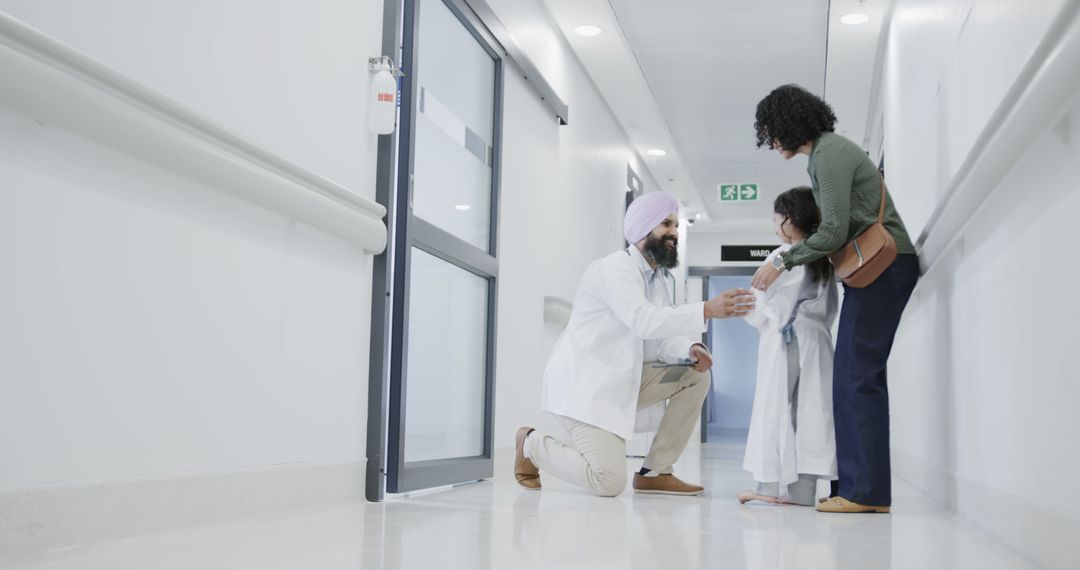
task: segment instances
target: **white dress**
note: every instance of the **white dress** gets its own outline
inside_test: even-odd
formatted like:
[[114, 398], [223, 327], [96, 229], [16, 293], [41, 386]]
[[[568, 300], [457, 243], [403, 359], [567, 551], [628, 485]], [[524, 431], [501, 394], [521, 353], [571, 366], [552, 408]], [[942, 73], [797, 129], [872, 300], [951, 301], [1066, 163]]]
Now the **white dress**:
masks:
[[[800, 473], [835, 479], [837, 474], [832, 403], [833, 346], [831, 331], [838, 309], [836, 284], [831, 278], [824, 283], [809, 282], [806, 268], [798, 267], [781, 274], [767, 292], [756, 291], [758, 308], [745, 319], [760, 332], [757, 380], [743, 468], [750, 471], [757, 482], [778, 482], [784, 487], [797, 481]], [[796, 418], [793, 418], [789, 386], [788, 350], [783, 331], [800, 297], [806, 299], [800, 304], [793, 326], [798, 345], [799, 363]], [[784, 245], [771, 253], [767, 262], [792, 246]]]

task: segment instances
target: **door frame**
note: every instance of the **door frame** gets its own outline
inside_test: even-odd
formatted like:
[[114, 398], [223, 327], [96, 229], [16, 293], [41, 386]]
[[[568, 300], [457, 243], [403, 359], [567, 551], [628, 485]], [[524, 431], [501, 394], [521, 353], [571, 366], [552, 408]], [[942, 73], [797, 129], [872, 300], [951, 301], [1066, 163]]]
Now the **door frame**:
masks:
[[[557, 125], [567, 125], [569, 108], [519, 46], [484, 0], [441, 0], [496, 61], [496, 105], [492, 146], [493, 152], [490, 242], [486, 256], [458, 238], [422, 220], [411, 218], [410, 172], [414, 129], [413, 98], [416, 91], [415, 60], [418, 21], [415, 17], [416, 0], [383, 0], [382, 54], [399, 63], [406, 75], [399, 82], [398, 127], [392, 135], [379, 135], [376, 175], [376, 201], [387, 208], [388, 243], [384, 252], [373, 259], [366, 451], [365, 496], [369, 501], [382, 501], [388, 489], [388, 479], [394, 469], [400, 484], [390, 485], [389, 492], [438, 485], [444, 473], [462, 481], [487, 477], [492, 473], [496, 333], [497, 309], [497, 259], [501, 140], [504, 82], [507, 73], [520, 73], [550, 110]], [[391, 443], [392, 425], [401, 432], [405, 409], [391, 410], [392, 396], [397, 401], [404, 392], [405, 355], [401, 343], [407, 336], [408, 259], [414, 246], [489, 280], [487, 358], [485, 386], [484, 454], [467, 460], [454, 459], [417, 462], [404, 469], [401, 437]]]
[[[412, 71], [401, 85], [401, 116], [399, 156], [407, 168], [399, 169], [398, 198], [400, 221], [395, 238], [402, 246], [395, 258], [395, 288], [393, 296], [401, 301], [394, 304], [391, 337], [390, 395], [389, 399], [386, 466], [388, 492], [397, 493], [486, 478], [493, 474], [494, 380], [498, 285], [498, 246], [503, 78], [504, 61], [495, 41], [481, 22], [461, 0], [404, 0], [403, 66]], [[421, 2], [442, 2], [494, 61], [494, 84], [491, 179], [490, 186], [487, 252], [412, 214], [413, 176], [415, 160], [416, 120], [413, 110], [418, 109], [419, 79], [416, 72], [420, 45], [418, 8]], [[481, 455], [410, 462], [405, 460], [405, 447], [408, 371], [408, 353], [412, 248], [421, 250], [488, 281], [484, 377], [483, 447]]]

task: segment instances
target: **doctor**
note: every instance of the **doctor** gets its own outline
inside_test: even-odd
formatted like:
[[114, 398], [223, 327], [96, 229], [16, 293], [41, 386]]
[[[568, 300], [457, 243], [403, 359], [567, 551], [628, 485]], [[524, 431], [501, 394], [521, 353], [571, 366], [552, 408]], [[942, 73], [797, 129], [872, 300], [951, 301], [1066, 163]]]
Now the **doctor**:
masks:
[[[704, 487], [686, 483], [672, 475], [672, 467], [689, 440], [709, 388], [711, 356], [705, 346], [688, 338], [705, 332], [707, 319], [743, 316], [753, 310], [753, 298], [748, 290], [734, 289], [706, 302], [674, 306], [672, 301], [669, 269], [677, 266], [678, 202], [671, 194], [656, 192], [641, 196], [627, 208], [623, 233], [630, 246], [589, 264], [576, 291], [570, 320], [552, 352], [543, 376], [542, 409], [554, 415], [570, 437], [565, 442], [523, 426], [516, 434], [515, 476], [520, 485], [530, 489], [540, 489], [540, 470], [579, 485], [601, 496], [616, 496], [624, 490], [627, 478], [626, 441], [632, 434], [637, 410], [668, 399], [667, 407], [647, 457], [633, 481], [634, 492], [686, 495], [702, 495]], [[653, 368], [655, 363], [693, 362], [683, 369]]]

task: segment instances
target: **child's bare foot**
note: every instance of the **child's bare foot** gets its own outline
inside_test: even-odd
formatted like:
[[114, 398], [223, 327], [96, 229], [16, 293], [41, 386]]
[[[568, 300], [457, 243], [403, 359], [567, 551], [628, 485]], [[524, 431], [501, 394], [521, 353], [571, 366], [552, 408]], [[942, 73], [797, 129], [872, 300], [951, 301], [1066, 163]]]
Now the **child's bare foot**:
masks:
[[776, 504], [779, 502], [777, 497], [759, 494], [749, 490], [743, 490], [738, 495], [738, 499], [741, 504], [756, 500], [772, 504]]

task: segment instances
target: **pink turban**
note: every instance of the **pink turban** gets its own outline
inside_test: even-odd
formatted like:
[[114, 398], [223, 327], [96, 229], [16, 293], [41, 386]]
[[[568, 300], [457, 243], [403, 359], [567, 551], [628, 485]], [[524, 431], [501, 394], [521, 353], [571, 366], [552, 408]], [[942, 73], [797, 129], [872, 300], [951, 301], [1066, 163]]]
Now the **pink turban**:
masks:
[[634, 244], [647, 236], [670, 214], [679, 212], [679, 203], [674, 196], [665, 192], [652, 192], [644, 194], [633, 201], [627, 209], [624, 220], [624, 237], [628, 243]]

